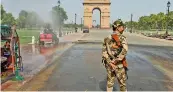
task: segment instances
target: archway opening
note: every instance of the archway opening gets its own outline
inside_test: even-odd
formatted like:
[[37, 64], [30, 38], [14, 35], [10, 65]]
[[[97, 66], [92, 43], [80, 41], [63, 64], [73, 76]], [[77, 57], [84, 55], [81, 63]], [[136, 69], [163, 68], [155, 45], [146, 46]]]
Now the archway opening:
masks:
[[101, 12], [100, 8], [94, 8], [92, 12], [92, 28], [101, 28]]

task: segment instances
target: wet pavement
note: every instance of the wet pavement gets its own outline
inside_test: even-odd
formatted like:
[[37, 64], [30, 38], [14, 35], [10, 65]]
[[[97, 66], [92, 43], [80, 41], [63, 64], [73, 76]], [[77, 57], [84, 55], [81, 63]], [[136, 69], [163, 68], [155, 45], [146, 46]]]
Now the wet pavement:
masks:
[[23, 61], [23, 63], [24, 67], [23, 65], [24, 70], [23, 70], [22, 74], [24, 77], [28, 77], [32, 76], [36, 74], [42, 69], [46, 66], [51, 63], [52, 60], [58, 56], [63, 53], [65, 49], [62, 48], [65, 48], [71, 45], [71, 43], [60, 43], [60, 44], [53, 46], [44, 46], [32, 45], [22, 46], [21, 53]]
[[[173, 81], [172, 77], [173, 63], [173, 52], [172, 54], [173, 49], [172, 45], [168, 46], [172, 43], [166, 43], [153, 40], [148, 40], [137, 36], [131, 35], [126, 34], [129, 41], [129, 51], [127, 57], [129, 68], [128, 74], [129, 78], [127, 82], [127, 85], [128, 91], [164, 91], [173, 90]], [[101, 62], [101, 44], [93, 44], [87, 43], [89, 44], [77, 44], [72, 47], [62, 55], [59, 59], [59, 63], [56, 67], [53, 72], [45, 83], [45, 84], [46, 85], [38, 90], [47, 91], [105, 91], [106, 89], [106, 71]], [[87, 36], [82, 39], [85, 40], [94, 40], [94, 38], [98, 38], [95, 40], [101, 40], [101, 39], [100, 35], [93, 35], [97, 33], [95, 32], [91, 33], [93, 34], [88, 34]], [[115, 91], [119, 90], [119, 88], [116, 80], [116, 86], [115, 84], [114, 89]], [[101, 35], [105, 34], [104, 31]], [[134, 40], [135, 38], [136, 42]], [[161, 43], [163, 44], [158, 44]]]
[[79, 39], [84, 35], [80, 33], [72, 33], [74, 34], [67, 35], [60, 38], [60, 43], [56, 45], [44, 45], [46, 46], [33, 45], [27, 44], [29, 45], [23, 45], [21, 48], [21, 53], [23, 61], [24, 68], [24, 72], [23, 70], [22, 74], [24, 77], [28, 77], [32, 76], [36, 74], [42, 69], [46, 66], [52, 63], [52, 62], [56, 57], [61, 55], [66, 49], [64, 48], [67, 48], [71, 46], [72, 45], [72, 41], [75, 41]]
[[[45, 84], [47, 84], [40, 90], [45, 91], [96, 91], [106, 91], [106, 71], [102, 64], [101, 63], [101, 45], [97, 44], [93, 45], [94, 44], [77, 44], [70, 49], [59, 59], [60, 63], [55, 69], [53, 73]], [[129, 91], [167, 91], [169, 85], [173, 85], [173, 81], [172, 81], [166, 77], [163, 73], [153, 66], [149, 59], [145, 58], [146, 56], [147, 58], [147, 54], [143, 54], [137, 51], [136, 50], [135, 46], [130, 46], [130, 50], [127, 59], [129, 63], [129, 73], [128, 71], [129, 78], [127, 82], [127, 86]], [[115, 85], [115, 91], [119, 90], [118, 85]], [[142, 48], [137, 49], [138, 50]]]
[[[43, 46], [27, 44], [21, 46], [21, 53], [23, 65], [23, 72], [21, 72], [21, 74], [25, 79], [22, 84], [29, 80], [47, 66], [53, 63], [54, 60], [58, 58], [61, 54], [73, 45], [73, 43], [72, 42], [77, 40], [80, 39], [83, 35], [80, 31], [79, 33], [75, 33], [64, 36], [60, 38], [60, 43], [56, 45], [47, 45]], [[2, 87], [2, 90], [9, 90], [7, 89], [15, 90], [16, 87], [12, 84], [15, 84], [10, 80], [6, 82], [8, 83], [4, 83], [5, 86]], [[21, 85], [20, 82], [19, 84]], [[7, 84], [8, 86], [5, 85]], [[12, 85], [14, 86], [11, 86]]]
[[[33, 90], [50, 91], [106, 91], [106, 71], [104, 67], [101, 62], [101, 46], [102, 46], [101, 42], [103, 38], [110, 34], [110, 31], [93, 31], [89, 34], [85, 34], [80, 40], [90, 41], [94, 42], [95, 41], [100, 41], [100, 43], [94, 43], [96, 44], [88, 43], [77, 43], [68, 49], [64, 50], [62, 54], [58, 59], [56, 64], [54, 64], [55, 68], [48, 74], [44, 72], [30, 82], [23, 86], [22, 90], [25, 91], [25, 90], [29, 91]], [[129, 45], [129, 49], [127, 57], [129, 68], [128, 74], [129, 78], [127, 82], [128, 91], [164, 91], [173, 90], [173, 72], [172, 74], [173, 66], [173, 44], [168, 42], [164, 42], [156, 40], [148, 39], [144, 37], [138, 36], [134, 34], [125, 33]], [[49, 54], [49, 49], [47, 50], [44, 48], [41, 55], [37, 54], [40, 50], [36, 50], [35, 54], [31, 55], [34, 60], [29, 62], [30, 57], [26, 57], [29, 55], [24, 56], [24, 58], [28, 58], [26, 63], [30, 63], [32, 67], [33, 63], [37, 63], [37, 65], [43, 63], [47, 64], [47, 60], [48, 61], [52, 62], [52, 54]], [[64, 43], [70, 43], [75, 40], [69, 36], [61, 40], [66, 42]], [[59, 53], [56, 46], [53, 50], [51, 47], [50, 52]], [[114, 87], [114, 91], [119, 90], [118, 84], [116, 80], [116, 84]], [[27, 70], [32, 70], [35, 68], [24, 68]], [[36, 55], [40, 58], [35, 58]], [[31, 50], [27, 52], [32, 52], [32, 50]], [[41, 84], [43, 86], [37, 86]], [[44, 81], [40, 79], [45, 79]]]
[[101, 64], [101, 58], [97, 58], [95, 57], [100, 57], [100, 53], [99, 55], [101, 49], [99, 45], [90, 45], [82, 44], [80, 45], [76, 45], [74, 46], [65, 53], [63, 55], [59, 60], [60, 62], [58, 63], [60, 63], [55, 69], [53, 72], [54, 73], [50, 76], [48, 81], [45, 86], [42, 90], [57, 91], [80, 91], [91, 90], [95, 90], [99, 88], [99, 85], [96, 85], [105, 78], [105, 71], [102, 65]]

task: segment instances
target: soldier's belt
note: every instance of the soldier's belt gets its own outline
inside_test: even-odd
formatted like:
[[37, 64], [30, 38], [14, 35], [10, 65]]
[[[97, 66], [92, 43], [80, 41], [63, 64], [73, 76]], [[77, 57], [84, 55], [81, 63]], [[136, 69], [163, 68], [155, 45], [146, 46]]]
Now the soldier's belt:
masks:
[[123, 64], [119, 64], [117, 65], [116, 63], [115, 67], [116, 69], [121, 68], [123, 68]]

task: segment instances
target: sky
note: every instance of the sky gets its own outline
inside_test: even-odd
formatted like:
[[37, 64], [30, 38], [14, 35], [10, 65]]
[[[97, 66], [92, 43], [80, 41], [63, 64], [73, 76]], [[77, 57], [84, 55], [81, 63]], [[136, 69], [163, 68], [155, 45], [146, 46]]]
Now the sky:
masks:
[[[153, 13], [155, 14], [161, 12], [162, 12], [166, 13], [167, 5], [168, 0], [111, 0], [111, 8], [110, 13], [111, 11], [110, 19], [110, 23], [115, 20], [119, 18], [120, 18], [124, 21], [129, 21], [130, 19], [131, 14], [133, 14], [133, 20], [137, 21], [138, 20], [140, 16], [149, 15]], [[49, 13], [51, 10], [53, 6], [57, 5], [57, 1], [59, 0], [1, 0], [1, 2], [7, 12], [10, 12], [17, 18], [20, 11], [22, 10], [33, 11], [37, 12], [40, 16], [42, 18], [46, 21], [50, 21]], [[67, 19], [66, 23], [72, 23], [72, 20], [74, 23], [75, 15], [76, 12], [77, 16], [77, 23], [79, 24], [81, 23], [81, 19], [83, 16], [83, 0], [61, 0], [61, 5], [65, 10], [66, 11], [68, 16], [68, 21]], [[100, 13], [98, 10], [94, 10], [93, 16], [93, 20], [97, 20], [95, 24], [99, 24], [100, 20]], [[173, 10], [173, 0], [169, 0], [172, 4], [170, 8], [170, 10]]]

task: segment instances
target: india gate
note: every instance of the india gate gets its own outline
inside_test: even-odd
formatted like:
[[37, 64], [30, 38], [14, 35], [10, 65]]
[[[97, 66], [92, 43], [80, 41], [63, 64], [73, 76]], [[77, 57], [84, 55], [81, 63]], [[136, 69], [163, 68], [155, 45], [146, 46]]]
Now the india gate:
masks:
[[110, 0], [84, 0], [83, 4], [84, 8], [84, 17], [83, 15], [84, 19], [84, 26], [91, 28], [92, 28], [93, 23], [92, 20], [93, 11], [96, 9], [98, 9], [100, 12], [100, 28], [104, 28], [106, 29], [110, 28], [110, 4], [111, 4]]

